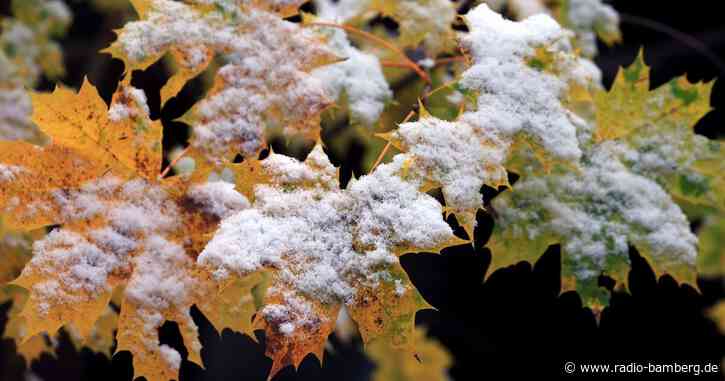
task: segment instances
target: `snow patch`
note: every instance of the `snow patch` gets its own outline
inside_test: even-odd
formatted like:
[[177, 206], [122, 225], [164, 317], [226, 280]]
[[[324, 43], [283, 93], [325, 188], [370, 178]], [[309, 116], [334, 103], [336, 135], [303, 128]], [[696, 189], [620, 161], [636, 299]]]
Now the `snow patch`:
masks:
[[229, 216], [234, 213], [247, 208], [250, 206], [249, 201], [241, 194], [236, 191], [234, 184], [223, 181], [212, 181], [201, 184], [195, 185], [189, 189], [187, 196], [194, 202], [200, 205], [205, 212], [220, 218], [224, 218]]
[[469, 12], [465, 17], [471, 32], [461, 38], [462, 45], [472, 53], [474, 65], [464, 72], [460, 83], [463, 87], [478, 92], [477, 111], [463, 114], [462, 120], [480, 128], [492, 129], [503, 138], [510, 138], [522, 132], [557, 158], [567, 160], [578, 160], [582, 154], [576, 137], [576, 129], [560, 101], [567, 89], [566, 83], [553, 75], [531, 67], [525, 62], [525, 58], [533, 55], [537, 47], [557, 49], [567, 42], [565, 33], [551, 17], [541, 14], [530, 17], [521, 22], [513, 22], [490, 10], [484, 3]]

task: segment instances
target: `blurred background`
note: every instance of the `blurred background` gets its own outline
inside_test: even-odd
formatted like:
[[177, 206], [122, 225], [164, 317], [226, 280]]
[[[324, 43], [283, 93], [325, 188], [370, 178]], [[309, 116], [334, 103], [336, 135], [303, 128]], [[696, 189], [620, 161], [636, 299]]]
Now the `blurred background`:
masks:
[[[721, 360], [725, 354], [725, 337], [719, 334], [716, 324], [706, 317], [704, 312], [723, 296], [723, 279], [698, 280], [699, 290], [687, 285], [678, 285], [669, 275], [657, 278], [644, 260], [633, 250], [629, 294], [614, 294], [598, 325], [590, 310], [583, 308], [577, 293], [569, 292], [560, 295], [560, 258], [558, 246], [553, 246], [534, 264], [522, 263], [495, 272], [483, 283], [491, 255], [484, 247], [492, 226], [490, 218], [480, 212], [474, 247], [462, 246], [445, 249], [441, 255], [421, 253], [404, 255], [400, 261], [427, 301], [437, 309], [419, 312], [415, 321], [450, 354], [449, 377], [454, 380], [496, 380], [505, 377], [535, 376], [539, 378], [563, 378], [562, 366], [565, 361], [590, 360]], [[624, 42], [610, 47], [601, 44], [596, 62], [603, 71], [604, 85], [609, 88], [619, 67], [631, 63], [642, 46], [646, 62], [650, 65], [653, 88], [685, 73], [691, 82], [725, 77], [725, 20], [718, 1], [659, 2], [622, 0], [609, 2], [620, 12]], [[131, 10], [113, 1], [67, 1], [74, 17], [68, 33], [60, 40], [66, 72], [59, 81], [77, 89], [86, 75], [108, 103], [123, 70], [122, 63], [98, 52], [116, 39], [112, 31], [134, 17]], [[0, 341], [0, 380], [19, 380], [36, 376], [43, 380], [131, 380], [132, 374], [131, 355], [124, 351], [110, 358], [86, 349], [77, 350], [62, 333], [54, 354], [45, 354], [28, 365], [17, 353], [12, 340]], [[184, 360], [180, 380], [265, 380], [272, 362], [264, 356], [264, 336], [258, 331], [258, 342], [232, 331], [217, 332], [195, 308], [191, 313], [200, 329], [205, 369]], [[362, 351], [360, 340], [332, 335], [322, 368], [316, 359], [309, 355], [297, 371], [285, 368], [274, 380], [369, 380], [375, 365]], [[133, 72], [132, 84], [147, 91], [152, 117], [163, 119], [165, 151], [181, 146], [189, 136], [186, 126], [174, 121], [201, 97], [206, 79], [199, 77], [187, 85], [180, 94], [160, 110], [158, 91], [168, 78], [168, 68], [163, 60], [143, 72]], [[710, 138], [725, 138], [725, 91], [721, 80], [716, 83], [712, 97], [713, 110], [696, 125], [695, 131]], [[352, 138], [333, 154], [333, 162], [342, 168], [343, 179], [361, 175], [368, 152], [365, 144]], [[160, 332], [161, 341], [186, 354], [176, 324], [167, 322]], [[0, 306], [0, 332], [4, 329], [8, 304]], [[51, 90], [55, 83], [45, 78], [37, 85], [40, 90]], [[281, 141], [272, 141], [276, 152], [292, 152]], [[0, 0], [0, 15], [9, 15], [9, 0]], [[328, 128], [323, 136], [331, 137], [330, 128], [344, 128], [344, 121]], [[713, 374], [696, 379], [722, 379], [722, 374]], [[387, 27], [396, 28], [390, 20], [381, 20]], [[393, 91], [404, 91], [404, 83]], [[414, 109], [414, 103], [400, 107]]]

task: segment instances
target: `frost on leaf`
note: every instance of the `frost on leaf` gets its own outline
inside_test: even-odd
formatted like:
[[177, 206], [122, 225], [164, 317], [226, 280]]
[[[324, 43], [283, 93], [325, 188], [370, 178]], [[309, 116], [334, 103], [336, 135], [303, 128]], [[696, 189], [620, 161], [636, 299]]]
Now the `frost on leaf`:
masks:
[[402, 178], [402, 156], [390, 164], [381, 165], [372, 173], [350, 184], [346, 190], [339, 189], [336, 172], [318, 145], [304, 163], [273, 153], [261, 163], [271, 183], [255, 186], [253, 206], [224, 219], [219, 229], [199, 257], [198, 262], [221, 280], [240, 278], [264, 269], [272, 270], [271, 281], [263, 307], [257, 317], [256, 325], [265, 329], [267, 336], [267, 353], [274, 360], [271, 375], [286, 365], [297, 366], [309, 352], [321, 356], [326, 338], [334, 327], [340, 306], [344, 304], [358, 324], [365, 342], [383, 340], [399, 347], [409, 347], [415, 312], [427, 306], [398, 263], [398, 255], [411, 251], [432, 249], [455, 242], [451, 229], [442, 219], [442, 208], [435, 199], [419, 191], [420, 184]]
[[319, 132], [318, 117], [321, 111], [331, 104], [320, 81], [308, 74], [314, 69], [339, 59], [327, 47], [321, 37], [312, 31], [283, 20], [276, 11], [288, 13], [296, 2], [233, 1], [229, 0], [176, 2], [169, 0], [139, 0], [133, 5], [143, 8], [140, 21], [127, 23], [118, 33], [118, 40], [106, 50], [125, 62], [127, 70], [144, 69], [167, 53], [171, 53], [179, 65], [179, 71], [171, 77], [162, 91], [162, 101], [174, 96], [188, 80], [205, 69], [213, 57], [223, 54], [227, 62], [218, 71], [212, 88], [204, 99], [195, 105], [183, 119], [193, 126], [192, 146], [207, 160], [218, 161], [230, 160], [237, 153], [252, 157], [263, 147], [265, 130], [280, 129], [316, 138]]

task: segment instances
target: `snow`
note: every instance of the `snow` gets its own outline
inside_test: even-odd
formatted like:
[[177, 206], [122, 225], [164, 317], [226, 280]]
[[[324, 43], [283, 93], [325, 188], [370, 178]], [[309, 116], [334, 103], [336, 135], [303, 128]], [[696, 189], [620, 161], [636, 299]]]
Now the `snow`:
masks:
[[534, 15], [547, 13], [548, 10], [542, 0], [509, 0], [509, 6], [512, 12], [516, 15], [518, 19], [524, 19]]
[[[587, 165], [582, 166], [582, 172], [578, 174], [571, 172], [521, 180], [515, 186], [511, 198], [496, 198], [493, 203], [500, 216], [499, 222], [504, 229], [512, 229], [533, 239], [546, 231], [562, 237], [563, 249], [580, 265], [580, 277], [596, 276], [606, 265], [606, 256], [618, 256], [627, 261], [628, 243], [632, 243], [649, 252], [655, 263], [673, 263], [694, 264], [697, 251], [697, 239], [691, 231], [687, 218], [667, 193], [656, 182], [631, 172], [618, 160], [615, 148], [607, 143], [593, 149], [587, 156]], [[537, 209], [536, 205], [543, 209], [545, 220]]]
[[201, 184], [195, 185], [189, 189], [187, 194], [190, 199], [201, 207], [205, 212], [220, 218], [224, 218], [229, 216], [234, 213], [247, 208], [250, 206], [249, 201], [241, 194], [236, 191], [234, 184], [223, 181], [212, 181]]
[[158, 235], [151, 235], [143, 243], [142, 253], [133, 258], [134, 272], [125, 290], [125, 296], [137, 305], [152, 311], [159, 311], [176, 306], [184, 306], [189, 294], [194, 288], [195, 280], [189, 275], [188, 268], [193, 263], [181, 246]]
[[293, 336], [299, 327], [308, 331], [312, 331], [319, 327], [327, 318], [315, 312], [312, 306], [309, 302], [292, 292], [279, 292], [274, 290], [270, 290], [271, 293], [279, 293], [282, 300], [283, 304], [268, 304], [259, 312], [267, 323], [277, 328], [279, 332], [286, 336]]
[[576, 33], [577, 43], [582, 53], [586, 57], [594, 57], [597, 53], [597, 34], [604, 36], [619, 36], [619, 16], [615, 10], [609, 5], [602, 2], [602, 0], [568, 0], [568, 13], [567, 18], [570, 24], [571, 29]]
[[89, 231], [89, 237], [100, 247], [110, 252], [125, 255], [135, 250], [138, 246], [136, 241], [121, 234], [109, 227], [106, 227]]
[[288, 156], [272, 153], [261, 163], [266, 172], [270, 174], [275, 181], [282, 184], [291, 184], [318, 183], [327, 187], [332, 187], [337, 181], [337, 171], [332, 165], [320, 146], [316, 146], [309, 155], [306, 164]]
[[[195, 140], [191, 143], [197, 147], [204, 147], [212, 152], [222, 152], [229, 143], [239, 138], [238, 150], [246, 156], [252, 155], [261, 147], [263, 140], [263, 131], [258, 127], [263, 124], [262, 114], [270, 105], [269, 99], [257, 94], [255, 89], [233, 88], [228, 88], [209, 98], [202, 100], [198, 105], [198, 114], [201, 119], [194, 127]], [[220, 71], [220, 75], [224, 75], [225, 71], [230, 71], [235, 69], [231, 66], [224, 66]]]
[[397, 155], [391, 163], [378, 166], [375, 171], [349, 184], [349, 194], [356, 204], [354, 214], [356, 218], [357, 240], [363, 244], [379, 248], [401, 245], [425, 248], [432, 248], [452, 238], [452, 230], [442, 218], [442, 206], [432, 197], [419, 191], [420, 183], [413, 181], [405, 181], [399, 175], [406, 159], [404, 155]]
[[548, 73], [536, 70], [525, 63], [525, 58], [534, 54], [536, 47], [554, 47], [566, 40], [566, 34], [550, 16], [541, 14], [530, 17], [521, 22], [511, 22], [482, 4], [470, 11], [465, 17], [471, 32], [460, 39], [463, 45], [473, 55], [473, 66], [463, 73], [461, 83], [463, 87], [478, 92], [477, 111], [464, 113], [462, 120], [483, 129], [493, 130], [503, 138], [511, 139], [519, 133], [523, 133], [555, 157], [564, 160], [578, 160], [581, 154], [576, 135], [576, 129], [560, 101], [567, 89], [566, 82]]
[[33, 258], [24, 269], [24, 274], [40, 274], [56, 283], [41, 282], [35, 285], [34, 290], [42, 294], [41, 311], [54, 305], [94, 300], [133, 271], [133, 275], [126, 289], [127, 295], [152, 309], [181, 302], [192, 285], [191, 280], [184, 276], [182, 264], [194, 264], [180, 246], [161, 237], [178, 226], [178, 212], [174, 203], [169, 200], [164, 190], [143, 180], [122, 181], [112, 176], [108, 176], [88, 182], [77, 190], [54, 190], [52, 201], [59, 210], [62, 218], [61, 223], [83, 220], [90, 221], [105, 221], [109, 224], [83, 232], [63, 228], [55, 230], [33, 244]]
[[434, 67], [435, 67], [435, 60], [434, 60], [431, 58], [427, 57], [417, 62], [418, 65], [425, 69], [430, 69]]
[[[222, 221], [220, 228], [199, 257], [199, 263], [213, 268], [216, 274], [223, 277], [232, 272], [242, 276], [265, 267], [281, 268], [282, 276], [295, 283], [296, 288], [306, 291], [323, 300], [345, 299], [351, 297], [351, 289], [345, 281], [338, 278], [336, 273], [331, 277], [328, 270], [332, 267], [340, 269], [347, 258], [352, 258], [351, 234], [344, 229], [345, 224], [342, 220], [339, 194], [308, 190], [286, 192], [265, 186], [258, 186], [255, 191], [255, 208], [242, 211]], [[305, 272], [310, 272], [312, 276], [306, 277]]]
[[[317, 183], [292, 184], [285, 187], [258, 185], [255, 189], [255, 201], [251, 208], [239, 212], [223, 220], [218, 230], [198, 258], [198, 263], [210, 269], [217, 278], [223, 279], [234, 275], [241, 276], [266, 268], [277, 268], [277, 281], [315, 300], [326, 303], [351, 301], [359, 285], [376, 287], [387, 266], [397, 263], [395, 248], [413, 246], [423, 249], [435, 247], [452, 238], [452, 231], [442, 218], [442, 207], [435, 199], [419, 191], [419, 182], [405, 182], [400, 176], [403, 156], [392, 163], [380, 165], [374, 172], [350, 184], [346, 191], [327, 183], [323, 175]], [[331, 173], [335, 168], [326, 160], [323, 166], [314, 151], [305, 163], [295, 163], [308, 168], [297, 172]], [[268, 170], [286, 170], [290, 165], [267, 165]], [[276, 157], [275, 162], [283, 161]], [[305, 176], [293, 176], [298, 179]]]
[[74, 302], [93, 300], [105, 292], [110, 291], [108, 279], [111, 274], [128, 266], [128, 258], [121, 253], [107, 252], [94, 243], [89, 241], [79, 234], [71, 231], [61, 229], [52, 231], [44, 238], [35, 242], [33, 246], [33, 257], [23, 271], [23, 276], [34, 276], [48, 279], [35, 285], [34, 290], [42, 295], [41, 300], [48, 304], [66, 304]]
[[333, 0], [314, 0], [315, 7], [317, 10], [317, 16], [321, 19], [330, 20], [342, 24], [351, 19], [363, 13], [370, 4], [370, 0], [341, 0], [337, 1]]
[[504, 144], [498, 141], [495, 136], [486, 137], [487, 132], [464, 122], [449, 122], [430, 117], [418, 121], [401, 124], [393, 137], [401, 141], [406, 152], [414, 157], [412, 167], [418, 170], [420, 176], [441, 184], [446, 203], [449, 207], [460, 210], [479, 209], [482, 205], [480, 190], [484, 184], [494, 185], [507, 182], [507, 176], [503, 166], [507, 153], [503, 148]]
[[113, 122], [118, 122], [129, 118], [134, 119], [140, 117], [147, 117], [149, 114], [149, 107], [147, 103], [147, 98], [143, 90], [134, 88], [126, 85], [123, 89], [122, 96], [111, 105], [108, 112], [108, 118]]
[[171, 369], [178, 370], [180, 367], [181, 362], [181, 358], [180, 354], [176, 350], [165, 344], [161, 344], [159, 347], [159, 351], [163, 360], [168, 364]]
[[327, 43], [333, 52], [345, 60], [340, 62], [315, 69], [310, 75], [319, 80], [324, 85], [330, 99], [339, 100], [343, 92], [347, 97], [350, 109], [353, 118], [358, 120], [367, 126], [372, 126], [379, 118], [385, 106], [392, 99], [392, 93], [383, 74], [379, 60], [375, 55], [362, 52], [350, 44], [344, 30], [328, 28], [327, 33]]
[[395, 291], [396, 295], [400, 296], [404, 295], [407, 290], [407, 289], [400, 280], [396, 279], [395, 282]]
[[[276, 15], [253, 7], [245, 7], [244, 11], [231, 3], [215, 3], [221, 6], [212, 10], [201, 11], [193, 6], [169, 0], [154, 0], [145, 20], [127, 23], [119, 36], [118, 45], [135, 65], [161, 55], [170, 48], [181, 49], [183, 54], [189, 48], [202, 46], [218, 54], [225, 54], [228, 62], [217, 74], [217, 90], [197, 105], [191, 112], [194, 130], [193, 146], [205, 150], [210, 158], [230, 154], [229, 150], [238, 151], [248, 157], [260, 149], [265, 125], [276, 126], [301, 126], [311, 117], [317, 114], [330, 104], [322, 83], [309, 75], [309, 71], [318, 66], [320, 61], [334, 56], [313, 31], [283, 20]], [[198, 52], [192, 51], [188, 55], [193, 57]]]
[[287, 323], [280, 324], [279, 329], [281, 333], [288, 336], [294, 333], [295, 327], [294, 323], [289, 322], [285, 322]]
[[[36, 135], [30, 120], [30, 116], [32, 111], [30, 99], [28, 95], [21, 85], [16, 88], [3, 89], [0, 93], [0, 139], [5, 140], [19, 140], [30, 139]], [[3, 62], [3, 58], [0, 54], [0, 71], [4, 65], [9, 65], [9, 62]], [[3, 74], [0, 73], [0, 83], [3, 83]], [[3, 176], [0, 173], [0, 182]]]
[[29, 172], [24, 167], [20, 166], [12, 165], [0, 164], [0, 182], [6, 182], [13, 181], [17, 175]]

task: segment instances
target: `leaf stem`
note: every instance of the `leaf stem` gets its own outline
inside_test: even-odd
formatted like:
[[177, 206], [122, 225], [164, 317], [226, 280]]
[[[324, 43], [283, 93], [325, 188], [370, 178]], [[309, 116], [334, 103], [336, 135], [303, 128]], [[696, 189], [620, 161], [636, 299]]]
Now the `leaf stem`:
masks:
[[165, 177], [173, 166], [187, 153], [191, 146], [187, 146], [176, 158], [172, 160], [169, 164], [161, 173], [159, 177], [161, 179]]
[[426, 72], [418, 65], [409, 58], [404, 52], [394, 45], [387, 41], [373, 34], [348, 25], [316, 21], [307, 25], [316, 26], [338, 28], [365, 38], [378, 44], [394, 52], [402, 58], [405, 63], [404, 66], [409, 68], [416, 72], [425, 82], [430, 83], [430, 79]]
[[[383, 159], [390, 147], [392, 145], [390, 141], [388, 141], [372, 166], [370, 172], [374, 171], [377, 166], [381, 163]], [[411, 110], [401, 123], [405, 123], [410, 120], [415, 113], [415, 111]]]
[[467, 58], [466, 57], [461, 55], [461, 56], [444, 57], [435, 60], [435, 64], [436, 66], [449, 63], [456, 62], [466, 62]]

